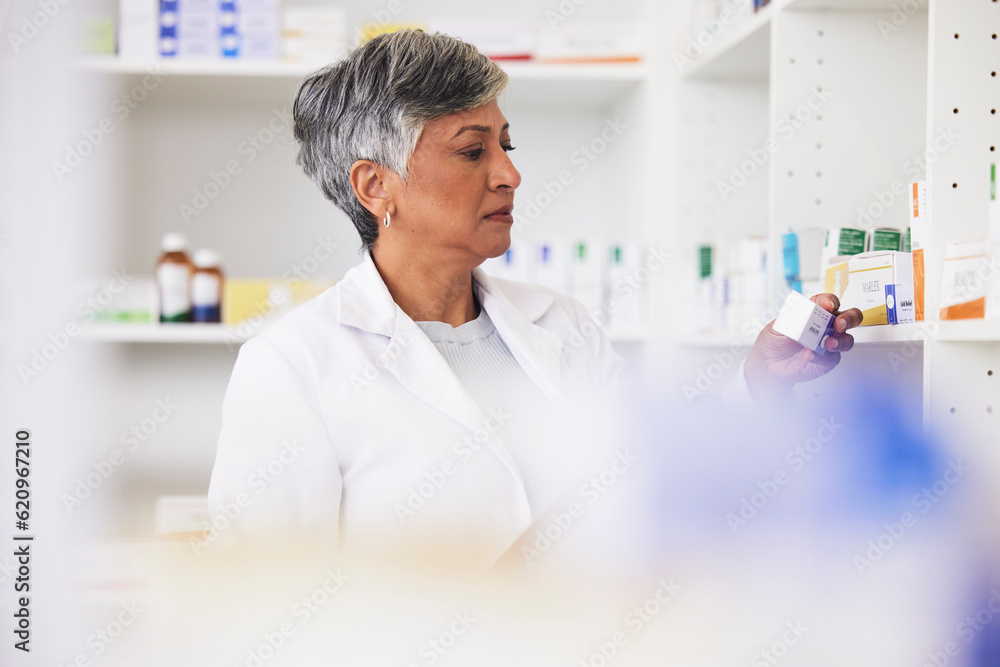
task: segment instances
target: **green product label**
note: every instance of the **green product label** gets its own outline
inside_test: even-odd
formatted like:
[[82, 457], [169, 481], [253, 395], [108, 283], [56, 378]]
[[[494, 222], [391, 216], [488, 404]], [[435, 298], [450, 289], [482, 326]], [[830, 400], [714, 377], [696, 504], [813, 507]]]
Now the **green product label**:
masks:
[[160, 322], [188, 322], [191, 320], [189, 311], [184, 311], [184, 312], [169, 316], [161, 314], [160, 318]]
[[577, 248], [577, 254], [578, 258], [582, 261], [586, 259], [586, 245], [583, 243], [578, 243]]
[[911, 232], [910, 228], [907, 228], [906, 233], [905, 231], [903, 250], [905, 252], [912, 252], [911, 243]]
[[704, 245], [698, 247], [699, 257], [699, 274], [700, 278], [709, 278], [712, 274], [712, 247], [709, 245]]
[[996, 201], [996, 165], [995, 163], [991, 165], [990, 193], [990, 201]]
[[902, 236], [899, 231], [879, 230], [875, 230], [873, 234], [872, 251], [900, 251]]
[[846, 228], [839, 229], [839, 239], [837, 255], [853, 255], [861, 253], [865, 251], [865, 243], [866, 233], [862, 230]]

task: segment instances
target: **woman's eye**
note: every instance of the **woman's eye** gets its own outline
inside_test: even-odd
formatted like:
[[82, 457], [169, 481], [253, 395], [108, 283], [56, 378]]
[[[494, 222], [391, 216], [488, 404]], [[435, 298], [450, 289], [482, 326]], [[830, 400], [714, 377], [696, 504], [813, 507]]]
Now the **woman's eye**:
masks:
[[515, 150], [516, 147], [515, 147], [511, 145], [505, 145], [507, 146], [502, 146], [502, 147], [505, 152], [509, 152]]
[[463, 153], [463, 154], [473, 160], [477, 160], [486, 149], [476, 149], [474, 150]]

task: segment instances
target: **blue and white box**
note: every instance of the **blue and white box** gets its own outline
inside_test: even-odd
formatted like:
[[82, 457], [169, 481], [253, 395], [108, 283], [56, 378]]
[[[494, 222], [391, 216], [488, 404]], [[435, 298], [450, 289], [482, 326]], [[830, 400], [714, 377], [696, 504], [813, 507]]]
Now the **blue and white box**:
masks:
[[901, 324], [915, 321], [915, 311], [912, 285], [898, 284], [885, 284], [886, 311], [888, 324]]

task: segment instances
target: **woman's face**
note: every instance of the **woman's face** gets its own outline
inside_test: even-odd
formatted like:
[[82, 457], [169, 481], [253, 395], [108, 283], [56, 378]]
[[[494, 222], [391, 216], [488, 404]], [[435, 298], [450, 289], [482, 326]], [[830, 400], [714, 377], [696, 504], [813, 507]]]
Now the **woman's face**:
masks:
[[514, 192], [520, 183], [520, 176], [506, 153], [512, 149], [507, 122], [495, 100], [479, 109], [461, 111], [430, 121], [421, 134], [410, 161], [408, 182], [393, 178], [385, 184], [395, 209], [391, 222], [400, 224], [393, 232], [407, 235], [406, 243], [437, 254], [440, 259], [461, 256], [478, 264], [487, 258], [501, 255], [509, 248]]

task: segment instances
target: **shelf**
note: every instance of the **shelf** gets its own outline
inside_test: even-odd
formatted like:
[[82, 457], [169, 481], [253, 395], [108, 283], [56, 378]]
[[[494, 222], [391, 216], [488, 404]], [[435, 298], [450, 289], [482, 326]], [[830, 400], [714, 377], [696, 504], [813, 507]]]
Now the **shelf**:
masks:
[[[113, 56], [93, 56], [75, 59], [72, 66], [84, 73], [122, 76], [128, 79], [146, 79], [153, 74], [163, 80], [156, 85], [180, 99], [202, 100], [218, 97], [265, 101], [272, 104], [275, 99], [288, 100], [293, 96], [301, 80], [319, 66], [280, 62], [211, 59], [201, 60], [189, 59], [123, 60]], [[638, 85], [649, 79], [649, 68], [645, 63], [573, 64], [501, 63], [512, 82], [501, 98], [504, 104], [518, 107], [560, 109], [581, 107], [597, 108], [613, 106]]]
[[893, 344], [911, 342], [921, 345], [927, 338], [932, 338], [935, 327], [934, 323], [915, 322], [906, 324], [862, 326], [851, 329], [849, 333], [854, 337], [856, 344]]
[[[769, 78], [770, 62], [770, 24], [775, 13], [781, 11], [893, 11], [899, 0], [773, 0], [770, 4], [755, 14], [751, 19], [736, 27], [727, 35], [725, 29], [718, 39], [707, 47], [705, 53], [683, 72], [683, 78], [690, 80], [761, 80]], [[918, 6], [912, 13], [927, 13], [927, 3], [914, 3]]]
[[983, 342], [1000, 343], [1000, 320], [961, 320], [957, 321], [947, 321], [938, 323], [939, 329], [935, 339], [939, 341], [950, 342]]
[[[902, 4], [899, 0], [792, 0], [786, 4], [785, 10], [796, 11], [892, 11]], [[917, 7], [910, 13], [927, 13], [927, 1], [911, 3]]]
[[755, 341], [756, 335], [749, 337], [736, 334], [710, 333], [704, 334], [685, 334], [671, 340], [672, 344], [682, 347], [701, 348], [719, 348], [742, 347], [749, 349]]
[[690, 80], [743, 80], [750, 79], [763, 80], [769, 77], [770, 63], [770, 24], [772, 16], [784, 5], [788, 4], [788, 0], [775, 0], [744, 23], [731, 29], [728, 35], [725, 29], [716, 40], [705, 48], [705, 52], [691, 64], [683, 74], [683, 78]]
[[[163, 58], [150, 61], [122, 59], [112, 56], [89, 56], [76, 59], [74, 63], [77, 68], [85, 72], [130, 75], [145, 75], [153, 73], [170, 76], [245, 77], [302, 79], [320, 66], [278, 61], [264, 61], [209, 59], [185, 59]], [[500, 62], [501, 67], [507, 72], [512, 81], [575, 81], [596, 82], [628, 81], [639, 82], [648, 78], [648, 68], [644, 63], [628, 64], [544, 64], [519, 62], [511, 63]]]
[[85, 339], [97, 342], [134, 343], [235, 344], [239, 344], [246, 341], [249, 337], [238, 333], [237, 327], [219, 324], [124, 324], [103, 323], [91, 325], [84, 330]]
[[[247, 335], [244, 327], [216, 324], [120, 324], [110, 323], [92, 324], [83, 331], [84, 338], [93, 342], [118, 343], [183, 344], [241, 344], [266, 328], [270, 322], [263, 322]], [[631, 331], [621, 330], [614, 330], [606, 333], [612, 341], [622, 343], [648, 341], [650, 332], [644, 330]]]
[[[919, 323], [858, 327], [850, 330], [856, 344], [896, 344], [910, 342], [921, 344], [928, 338], [934, 338], [935, 324]], [[733, 334], [692, 334], [681, 336], [673, 340], [674, 344], [684, 347], [718, 348], [735, 346], [748, 348], [753, 345], [756, 336], [750, 337]]]

